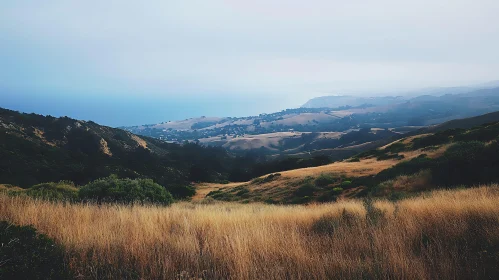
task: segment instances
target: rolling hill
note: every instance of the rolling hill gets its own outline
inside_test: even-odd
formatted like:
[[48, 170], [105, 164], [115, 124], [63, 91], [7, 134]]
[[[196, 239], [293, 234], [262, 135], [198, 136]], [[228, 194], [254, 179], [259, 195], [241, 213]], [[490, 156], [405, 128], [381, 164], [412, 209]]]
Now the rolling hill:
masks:
[[[435, 188], [450, 188], [458, 186], [471, 186], [482, 183], [499, 183], [499, 116], [498, 112], [474, 118], [453, 121], [440, 125], [443, 129], [432, 132], [423, 131], [419, 134], [405, 137], [388, 144], [369, 151], [363, 152], [351, 158], [326, 165], [292, 170], [264, 175], [247, 182], [235, 183], [227, 185], [213, 184], [201, 184], [197, 186], [198, 194], [195, 199], [199, 200], [209, 197], [220, 200], [231, 201], [279, 203], [301, 203], [331, 201], [346, 198], [373, 196], [396, 198], [413, 195]], [[486, 123], [469, 128], [473, 124], [482, 122]]]
[[163, 123], [122, 128], [135, 134], [147, 136], [171, 142], [194, 141], [206, 146], [222, 147], [233, 153], [243, 155], [249, 151], [272, 156], [313, 154], [318, 155], [330, 155], [336, 159], [343, 157], [342, 151], [336, 152], [337, 148], [342, 149], [373, 141], [365, 139], [373, 137], [361, 137], [348, 142], [344, 141], [340, 144], [333, 136], [326, 140], [321, 136], [310, 136], [319, 133], [327, 133], [331, 135], [340, 135], [339, 139], [343, 138], [346, 134], [364, 129], [383, 129], [385, 134], [378, 134], [375, 140], [387, 140], [399, 133], [407, 133], [428, 126], [436, 125], [453, 119], [466, 118], [499, 110], [499, 89], [495, 83], [478, 87], [428, 89], [412, 93], [403, 97], [397, 96], [373, 97], [329, 96], [312, 99], [300, 108], [284, 110], [276, 113], [238, 118], [203, 117]]

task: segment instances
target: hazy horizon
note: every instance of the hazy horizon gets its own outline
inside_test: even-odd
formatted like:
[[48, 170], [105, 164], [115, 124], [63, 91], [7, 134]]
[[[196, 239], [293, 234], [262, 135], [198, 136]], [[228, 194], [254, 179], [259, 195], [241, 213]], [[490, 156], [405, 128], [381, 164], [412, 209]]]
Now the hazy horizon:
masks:
[[203, 116], [246, 116], [298, 107], [313, 97], [337, 94], [373, 94], [412, 90], [430, 87], [465, 86], [496, 80], [499, 72], [499, 20], [496, 16], [499, 2], [490, 0], [434, 1], [425, 0], [411, 3], [389, 0], [366, 3], [362, 1], [258, 1], [151, 1], [144, 3], [129, 1], [99, 1], [71, 2], [58, 0], [22, 1], [2, 3], [0, 11], [0, 96], [0, 106], [20, 111], [71, 117], [113, 126], [136, 125]]

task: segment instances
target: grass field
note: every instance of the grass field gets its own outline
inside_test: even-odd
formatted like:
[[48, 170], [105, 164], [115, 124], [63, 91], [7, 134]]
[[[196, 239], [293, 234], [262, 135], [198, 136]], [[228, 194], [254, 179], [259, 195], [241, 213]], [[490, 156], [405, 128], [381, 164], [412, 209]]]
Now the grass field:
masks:
[[177, 203], [170, 207], [53, 203], [0, 194], [0, 219], [20, 225], [32, 225], [64, 246], [67, 263], [81, 279], [345, 279], [490, 279], [499, 273], [499, 185], [460, 190], [431, 192], [421, 197], [392, 202], [384, 201], [363, 202], [358, 200], [349, 200], [333, 203], [302, 206], [282, 206], [255, 204], [216, 203], [212, 204], [192, 203]]

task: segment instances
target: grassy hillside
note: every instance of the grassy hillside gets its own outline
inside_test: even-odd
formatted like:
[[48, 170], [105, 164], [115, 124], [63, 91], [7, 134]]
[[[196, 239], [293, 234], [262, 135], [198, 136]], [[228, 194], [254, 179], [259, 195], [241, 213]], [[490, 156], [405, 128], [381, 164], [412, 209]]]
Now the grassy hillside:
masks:
[[[280, 203], [302, 203], [332, 201], [346, 198], [372, 196], [383, 196], [395, 199], [420, 193], [434, 188], [459, 186], [471, 186], [475, 184], [499, 182], [499, 142], [499, 121], [467, 129], [454, 129], [422, 134], [406, 137], [376, 149], [361, 153], [349, 159], [327, 165], [293, 170], [266, 175], [247, 182], [229, 185], [211, 184], [203, 184], [198, 186], [199, 191], [214, 199], [229, 201]], [[199, 195], [195, 199], [203, 199]], [[466, 124], [475, 121], [465, 121]]]
[[226, 203], [206, 204], [179, 203], [167, 208], [151, 206], [128, 206], [55, 203], [0, 195], [0, 219], [19, 225], [31, 225], [63, 246], [66, 265], [73, 269], [75, 275], [88, 279], [190, 279], [194, 278], [213, 279], [493, 279], [499, 272], [499, 186], [493, 185], [473, 189], [432, 192], [420, 197], [393, 202], [384, 200], [366, 201], [355, 200], [306, 206], [276, 206], [257, 204], [247, 205]]

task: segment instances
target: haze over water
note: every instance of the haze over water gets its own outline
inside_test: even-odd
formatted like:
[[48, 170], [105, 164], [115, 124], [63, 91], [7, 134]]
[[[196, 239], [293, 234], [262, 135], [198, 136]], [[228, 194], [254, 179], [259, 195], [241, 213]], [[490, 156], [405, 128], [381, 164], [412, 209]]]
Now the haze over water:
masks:
[[495, 80], [499, 69], [499, 20], [497, 16], [499, 2], [494, 0], [436, 1], [423, 0], [411, 3], [392, 0], [370, 2], [362, 1], [262, 1], [150, 1], [143, 3], [132, 1], [102, 1], [92, 0], [81, 2], [52, 0], [36, 1], [21, 0], [3, 3], [0, 12], [0, 106], [22, 111], [86, 119], [113, 126], [145, 124], [205, 115], [222, 116], [244, 116], [298, 107], [312, 97], [350, 92], [371, 92], [375, 94], [387, 90], [466, 85]]

